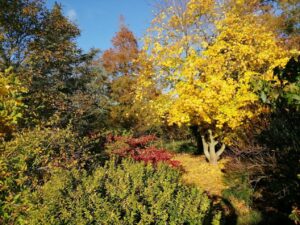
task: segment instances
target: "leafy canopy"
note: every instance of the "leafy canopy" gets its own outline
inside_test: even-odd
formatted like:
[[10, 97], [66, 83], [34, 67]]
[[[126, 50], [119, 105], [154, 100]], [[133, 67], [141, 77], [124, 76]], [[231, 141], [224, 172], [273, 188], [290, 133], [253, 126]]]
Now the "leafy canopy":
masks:
[[170, 6], [160, 12], [154, 20], [149, 32], [145, 38], [145, 51], [148, 57], [142, 58], [153, 65], [149, 70], [142, 73], [140, 80], [141, 87], [137, 99], [143, 99], [143, 88], [152, 85], [159, 87], [163, 93], [150, 105], [160, 117], [165, 118], [169, 124], [186, 125], [199, 125], [204, 131], [210, 129], [222, 136], [229, 131], [233, 130], [242, 125], [245, 120], [250, 119], [259, 114], [258, 98], [253, 91], [253, 81], [260, 79], [272, 79], [272, 69], [278, 65], [284, 65], [287, 60], [287, 53], [276, 44], [275, 35], [264, 25], [260, 16], [250, 12], [245, 13], [238, 4], [227, 11], [226, 1], [222, 7], [213, 1], [189, 1], [185, 8]]

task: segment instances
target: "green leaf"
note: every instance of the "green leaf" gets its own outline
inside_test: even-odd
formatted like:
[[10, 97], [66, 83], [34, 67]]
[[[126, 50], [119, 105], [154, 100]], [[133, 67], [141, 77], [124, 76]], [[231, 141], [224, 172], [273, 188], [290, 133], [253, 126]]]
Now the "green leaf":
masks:
[[261, 92], [261, 96], [260, 94], [261, 99], [263, 102], [264, 103], [268, 102], [267, 101], [267, 97], [265, 93], [263, 92]]

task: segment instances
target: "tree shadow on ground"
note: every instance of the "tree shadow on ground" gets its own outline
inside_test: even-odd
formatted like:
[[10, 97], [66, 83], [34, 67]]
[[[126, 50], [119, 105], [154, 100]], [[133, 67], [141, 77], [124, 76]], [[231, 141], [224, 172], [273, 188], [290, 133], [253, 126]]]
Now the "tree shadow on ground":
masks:
[[206, 218], [205, 219], [204, 225], [212, 224], [211, 223], [215, 215], [218, 211], [222, 213], [222, 218], [220, 222], [221, 225], [237, 225], [238, 217], [236, 212], [234, 208], [230, 202], [226, 199], [219, 196], [213, 195], [215, 196], [209, 196], [211, 200], [211, 209]]

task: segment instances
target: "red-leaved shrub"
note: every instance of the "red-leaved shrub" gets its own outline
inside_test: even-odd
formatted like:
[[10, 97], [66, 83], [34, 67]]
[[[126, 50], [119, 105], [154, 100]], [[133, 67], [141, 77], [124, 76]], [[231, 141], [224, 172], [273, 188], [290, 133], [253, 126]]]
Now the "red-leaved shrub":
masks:
[[168, 151], [164, 149], [159, 149], [153, 146], [150, 146], [151, 142], [152, 142], [158, 138], [153, 135], [147, 135], [136, 138], [129, 137], [123, 136], [117, 136], [109, 135], [107, 138], [107, 143], [106, 147], [110, 154], [117, 155], [121, 157], [130, 157], [137, 161], [141, 161], [155, 165], [160, 162], [166, 163], [173, 167], [180, 167], [180, 161], [172, 160], [173, 154]]
[[169, 152], [163, 149], [158, 149], [154, 147], [147, 147], [149, 148], [138, 150], [136, 153], [138, 154], [132, 154], [131, 156], [134, 160], [139, 161], [144, 161], [145, 163], [149, 163], [156, 164], [159, 162], [164, 162], [174, 167], [179, 167], [180, 165], [179, 161], [173, 160], [172, 159], [173, 155]]

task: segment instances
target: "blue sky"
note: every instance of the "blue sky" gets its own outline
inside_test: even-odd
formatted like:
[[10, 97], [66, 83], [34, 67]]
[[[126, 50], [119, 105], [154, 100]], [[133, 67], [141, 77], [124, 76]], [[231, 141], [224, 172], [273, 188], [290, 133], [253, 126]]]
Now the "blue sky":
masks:
[[[86, 51], [93, 47], [98, 48], [101, 50], [105, 50], [111, 47], [111, 39], [118, 30], [119, 26], [119, 18], [122, 14], [125, 18], [125, 24], [128, 25], [129, 29], [133, 31], [137, 38], [141, 38], [149, 25], [152, 17], [152, 13], [151, 0], [78, 0], [56, 0], [56, 1], [62, 5], [66, 16], [68, 17], [78, 25], [81, 31], [81, 35], [78, 39], [78, 45]], [[46, 0], [47, 7], [51, 8], [54, 4], [55, 0], [50, 0]]]

